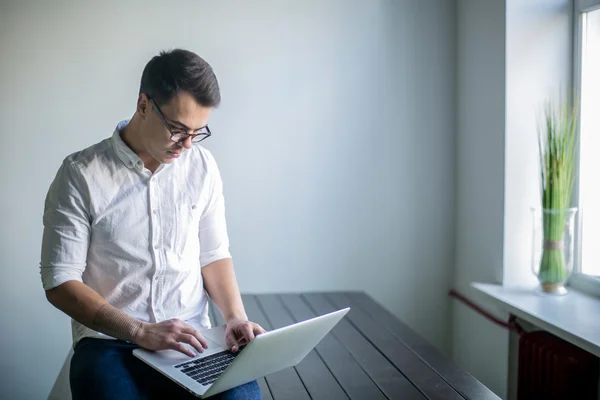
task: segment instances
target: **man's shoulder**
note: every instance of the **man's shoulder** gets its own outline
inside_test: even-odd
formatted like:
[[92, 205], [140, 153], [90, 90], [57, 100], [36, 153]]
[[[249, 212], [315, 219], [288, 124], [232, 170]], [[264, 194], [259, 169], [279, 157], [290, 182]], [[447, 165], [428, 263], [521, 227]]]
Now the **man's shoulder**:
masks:
[[84, 169], [97, 162], [107, 162], [106, 154], [111, 147], [110, 137], [81, 150], [71, 154], [65, 158], [64, 162], [72, 167], [80, 170]]

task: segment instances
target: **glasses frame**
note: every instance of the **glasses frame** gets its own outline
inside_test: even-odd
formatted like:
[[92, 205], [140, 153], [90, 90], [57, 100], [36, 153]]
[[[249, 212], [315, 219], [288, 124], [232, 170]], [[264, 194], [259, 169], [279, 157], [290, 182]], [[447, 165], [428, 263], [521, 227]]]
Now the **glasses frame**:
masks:
[[[166, 120], [158, 105], [157, 105], [153, 99], [148, 96], [148, 98], [152, 104], [153, 108], [167, 129], [170, 135], [170, 140], [176, 143], [182, 143], [186, 141], [190, 136], [192, 139], [192, 143], [199, 143], [211, 136], [212, 134], [207, 124], [204, 128], [208, 131], [205, 133], [192, 134], [185, 132], [179, 132], [173, 133], [170, 126]], [[174, 140], [174, 135], [186, 135], [183, 139], [179, 140]], [[201, 139], [195, 139], [199, 137]]]

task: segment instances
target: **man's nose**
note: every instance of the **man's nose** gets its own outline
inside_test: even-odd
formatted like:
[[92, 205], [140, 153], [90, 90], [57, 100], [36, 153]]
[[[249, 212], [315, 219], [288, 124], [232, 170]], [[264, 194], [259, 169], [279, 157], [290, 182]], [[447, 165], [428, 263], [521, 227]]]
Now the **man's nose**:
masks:
[[193, 137], [189, 136], [183, 141], [183, 145], [186, 149], [190, 149], [192, 146], [193, 145], [192, 138]]

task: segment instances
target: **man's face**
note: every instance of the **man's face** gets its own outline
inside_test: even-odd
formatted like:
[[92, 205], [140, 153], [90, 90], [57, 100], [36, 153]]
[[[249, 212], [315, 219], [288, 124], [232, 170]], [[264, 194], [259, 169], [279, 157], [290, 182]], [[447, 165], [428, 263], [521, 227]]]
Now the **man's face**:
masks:
[[[153, 158], [160, 163], [170, 163], [179, 157], [181, 153], [192, 147], [192, 138], [190, 137], [180, 142], [171, 141], [171, 133], [184, 133], [195, 134], [202, 131], [207, 125], [212, 108], [203, 107], [196, 102], [192, 95], [186, 92], [179, 92], [166, 104], [159, 106], [159, 110], [155, 109], [151, 101], [146, 97], [145, 114], [142, 138], [144, 142], [145, 151]], [[140, 96], [140, 102], [145, 100]], [[160, 113], [164, 119], [162, 121]]]

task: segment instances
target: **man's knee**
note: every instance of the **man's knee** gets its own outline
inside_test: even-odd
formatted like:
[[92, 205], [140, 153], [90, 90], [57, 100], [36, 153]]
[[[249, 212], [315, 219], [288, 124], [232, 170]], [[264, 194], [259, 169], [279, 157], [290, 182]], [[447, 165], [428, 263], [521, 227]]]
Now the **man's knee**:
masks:
[[82, 399], [110, 399], [123, 398], [134, 399], [140, 397], [139, 388], [135, 381], [132, 369], [132, 356], [128, 355], [126, 350], [112, 347], [112, 343], [90, 342], [88, 340], [105, 340], [103, 339], [82, 339], [89, 342], [79, 344], [75, 349], [70, 368], [70, 384], [73, 400]]
[[260, 388], [257, 382], [253, 380], [253, 382], [248, 383], [229, 390], [221, 394], [221, 397], [219, 397], [219, 400], [258, 400], [262, 399]]

